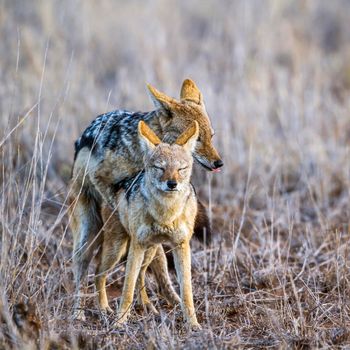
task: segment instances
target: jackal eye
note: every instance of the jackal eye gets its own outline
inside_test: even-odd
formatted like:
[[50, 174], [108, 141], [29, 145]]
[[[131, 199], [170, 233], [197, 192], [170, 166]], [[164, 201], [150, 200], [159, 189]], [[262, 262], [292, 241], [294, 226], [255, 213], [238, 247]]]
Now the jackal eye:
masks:
[[179, 168], [178, 171], [179, 172], [181, 173], [186, 172], [184, 171], [188, 169], [188, 166], [184, 166], [186, 167]]
[[155, 169], [159, 170], [164, 171], [164, 168], [154, 165], [152, 167]]

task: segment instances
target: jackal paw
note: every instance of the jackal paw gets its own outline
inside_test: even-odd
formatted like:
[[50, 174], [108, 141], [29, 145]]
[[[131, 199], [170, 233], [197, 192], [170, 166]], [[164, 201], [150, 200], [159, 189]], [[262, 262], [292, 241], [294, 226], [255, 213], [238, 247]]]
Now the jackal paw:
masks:
[[175, 307], [175, 306], [180, 304], [181, 303], [181, 299], [177, 293], [173, 293], [172, 295], [168, 295], [166, 298], [167, 301], [170, 306]]
[[136, 306], [138, 310], [141, 310], [148, 313], [153, 313], [157, 315], [159, 315], [158, 311], [157, 310], [154, 306], [153, 304], [148, 297], [149, 296], [143, 297], [142, 296], [137, 299], [137, 301]]
[[161, 289], [161, 294], [165, 299], [169, 306], [173, 307], [181, 303], [181, 299], [179, 295], [171, 288], [166, 288], [168, 289], [163, 288], [165, 289]]
[[144, 309], [147, 313], [152, 313], [156, 315], [159, 315], [159, 313], [157, 309], [155, 307], [152, 302], [148, 302], [143, 305]]
[[102, 309], [100, 308], [99, 318], [102, 323], [106, 326], [110, 326], [112, 321], [113, 324], [113, 320], [111, 316], [113, 313], [113, 311], [109, 306]]
[[114, 312], [112, 308], [108, 305], [107, 306], [101, 307], [100, 306], [100, 310], [101, 314], [108, 315], [113, 314]]
[[196, 321], [190, 321], [189, 326], [190, 330], [195, 331], [200, 331], [202, 328], [198, 322]]
[[123, 313], [118, 312], [117, 315], [116, 320], [115, 318], [114, 325], [113, 323], [114, 328], [121, 328], [125, 326], [128, 316], [125, 312]]

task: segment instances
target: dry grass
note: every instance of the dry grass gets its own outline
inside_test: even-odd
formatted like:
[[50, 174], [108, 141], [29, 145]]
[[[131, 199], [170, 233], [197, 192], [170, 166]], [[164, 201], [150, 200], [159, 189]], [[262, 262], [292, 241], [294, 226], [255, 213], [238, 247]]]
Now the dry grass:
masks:
[[[0, 348], [16, 347], [87, 348], [202, 348], [318, 348], [350, 346], [349, 228], [350, 54], [350, 4], [346, 1], [213, 1], [81, 1], [5, 1], [0, 1], [0, 114], [0, 234]], [[195, 178], [201, 198], [209, 200], [215, 235], [213, 246], [204, 248], [196, 241], [193, 245], [193, 279], [195, 300], [203, 332], [188, 334], [182, 324], [180, 310], [165, 309], [155, 296], [154, 301], [162, 311], [160, 318], [135, 314], [124, 331], [115, 330], [98, 318], [93, 287], [89, 289], [88, 301], [91, 311], [86, 323], [70, 321], [73, 288], [70, 256], [72, 243], [66, 213], [69, 175], [73, 157], [73, 142], [97, 114], [117, 108], [144, 110], [152, 108], [146, 93], [145, 81], [176, 97], [182, 80], [191, 76], [202, 89], [216, 132], [215, 141], [225, 160], [225, 168], [221, 175], [210, 175], [197, 168]], [[122, 284], [123, 267], [111, 277], [110, 293], [117, 297]]]

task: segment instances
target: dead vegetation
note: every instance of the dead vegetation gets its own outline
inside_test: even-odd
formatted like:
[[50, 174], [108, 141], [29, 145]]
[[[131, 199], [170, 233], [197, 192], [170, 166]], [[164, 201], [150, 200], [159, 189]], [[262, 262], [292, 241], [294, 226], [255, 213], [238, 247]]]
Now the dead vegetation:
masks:
[[[116, 2], [58, 1], [5, 1], [0, 2], [1, 57], [0, 74], [0, 294], [0, 348], [41, 348], [54, 349], [77, 348], [219, 348], [345, 348], [350, 346], [349, 228], [350, 54], [350, 7], [347, 1], [191, 1]], [[115, 331], [108, 319], [99, 318], [93, 285], [92, 266], [86, 300], [89, 311], [87, 322], [70, 321], [72, 303], [71, 238], [66, 214], [69, 176], [73, 157], [73, 142], [97, 114], [116, 108], [147, 110], [151, 107], [144, 83], [150, 82], [172, 95], [186, 76], [193, 78], [202, 90], [216, 133], [215, 140], [225, 162], [224, 172], [212, 175], [196, 169], [194, 179], [200, 196], [209, 202], [214, 234], [213, 245], [205, 247], [193, 241], [193, 273], [194, 297], [203, 331], [188, 334], [182, 323], [180, 309], [168, 309], [158, 295], [154, 282], [149, 285], [156, 306], [161, 312], [159, 317], [134, 312], [127, 327]], [[125, 268], [121, 264], [110, 277], [110, 294], [114, 301], [119, 297]]]

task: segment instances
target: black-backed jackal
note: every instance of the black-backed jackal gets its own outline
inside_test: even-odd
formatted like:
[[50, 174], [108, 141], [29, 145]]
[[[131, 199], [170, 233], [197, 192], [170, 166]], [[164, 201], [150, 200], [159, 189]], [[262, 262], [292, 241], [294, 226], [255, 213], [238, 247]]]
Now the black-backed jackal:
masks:
[[[115, 195], [118, 206], [117, 214], [120, 224], [115, 227], [111, 226], [105, 230], [100, 260], [97, 272], [96, 286], [98, 291], [101, 308], [109, 308], [105, 288], [106, 274], [119, 260], [129, 246], [123, 291], [116, 322], [122, 323], [126, 321], [132, 305], [136, 283], [138, 278], [142, 302], [153, 308], [145, 292], [144, 284], [144, 275], [148, 266], [153, 260], [157, 252], [165, 243], [172, 247], [177, 275], [180, 287], [181, 303], [184, 317], [191, 327], [199, 328], [195, 312], [192, 293], [190, 240], [192, 236], [197, 212], [197, 200], [193, 187], [190, 182], [193, 160], [191, 153], [194, 149], [199, 132], [198, 124], [196, 121], [171, 145], [162, 142], [144, 122], [139, 121], [139, 137], [144, 149], [144, 171], [136, 176], [131, 183], [126, 183]], [[154, 268], [155, 272], [168, 276], [166, 262], [164, 258], [159, 264], [160, 271]], [[111, 213], [107, 206], [107, 212], [103, 209], [103, 216], [107, 221]], [[174, 298], [174, 294], [164, 295], [170, 299]]]
[[73, 256], [76, 289], [75, 306], [75, 315], [79, 317], [80, 301], [80, 285], [95, 251], [101, 244], [101, 236], [102, 220], [100, 212], [102, 203], [107, 203], [112, 210], [117, 210], [115, 193], [122, 183], [142, 170], [143, 166], [143, 154], [137, 132], [137, 125], [142, 120], [147, 122], [163, 142], [172, 143], [195, 120], [199, 126], [199, 136], [193, 151], [194, 158], [207, 170], [216, 171], [224, 164], [212, 143], [213, 130], [203, 102], [202, 94], [192, 80], [186, 79], [182, 86], [180, 100], [171, 98], [148, 85], [149, 91], [157, 110], [145, 113], [119, 110], [101, 115], [95, 119], [76, 142], [75, 147], [75, 157], [72, 174], [71, 189], [71, 227], [74, 241]]

